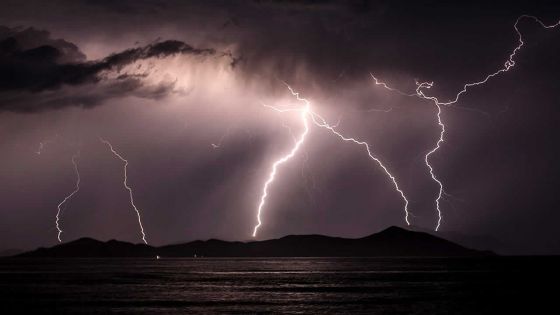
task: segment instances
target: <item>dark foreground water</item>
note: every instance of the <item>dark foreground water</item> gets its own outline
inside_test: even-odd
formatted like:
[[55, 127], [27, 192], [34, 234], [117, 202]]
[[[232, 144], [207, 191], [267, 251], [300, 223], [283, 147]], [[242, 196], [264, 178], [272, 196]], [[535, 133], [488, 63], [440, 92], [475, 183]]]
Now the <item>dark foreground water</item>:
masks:
[[558, 308], [546, 309], [560, 301], [559, 275], [560, 259], [555, 257], [495, 257], [474, 259], [355, 258], [207, 259], [46, 259], [39, 260], [9, 259], [0, 260], [0, 314], [26, 313], [31, 314], [44, 313], [95, 314], [114, 313], [139, 314], [243, 314], [266, 313], [301, 314], [527, 314], [557, 313]]

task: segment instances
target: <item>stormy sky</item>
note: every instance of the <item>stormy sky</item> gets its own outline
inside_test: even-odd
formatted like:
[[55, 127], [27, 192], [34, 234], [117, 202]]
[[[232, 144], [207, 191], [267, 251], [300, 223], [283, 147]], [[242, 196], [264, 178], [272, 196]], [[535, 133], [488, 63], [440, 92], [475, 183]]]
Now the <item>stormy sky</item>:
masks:
[[[273, 162], [290, 151], [303, 128], [298, 113], [274, 111], [264, 105], [288, 108], [304, 106], [287, 89], [285, 82], [311, 102], [311, 107], [345, 135], [369, 142], [374, 153], [395, 177], [409, 201], [413, 228], [432, 231], [437, 222], [435, 199], [439, 190], [424, 162], [424, 155], [433, 148], [440, 134], [434, 103], [392, 92], [375, 85], [370, 73], [400, 90], [413, 94], [417, 82], [435, 82], [428, 94], [443, 100], [453, 98], [466, 82], [478, 81], [502, 67], [518, 40], [513, 25], [522, 13], [537, 16], [544, 24], [554, 24], [560, 17], [560, 5], [553, 2], [528, 2], [507, 6], [473, 1], [452, 4], [433, 1], [153, 1], [1, 1], [0, 16], [0, 249], [55, 245], [58, 237], [54, 221], [58, 205], [74, 188], [76, 180], [71, 158], [79, 150], [80, 191], [66, 204], [61, 217], [64, 242], [84, 236], [141, 242], [138, 223], [123, 184], [123, 165], [98, 138], [105, 137], [128, 162], [128, 184], [133, 188], [135, 205], [140, 209], [148, 242], [155, 245], [199, 239], [249, 240], [256, 222], [257, 204]], [[559, 113], [560, 29], [544, 29], [533, 20], [526, 19], [517, 24], [525, 42], [513, 69], [469, 90], [454, 107], [444, 107], [441, 117], [446, 126], [445, 143], [431, 158], [434, 171], [445, 187], [440, 234], [476, 238], [501, 252], [523, 254], [560, 254], [558, 190], [560, 186]], [[364, 236], [392, 225], [405, 226], [402, 199], [383, 170], [368, 157], [363, 147], [341, 141], [323, 128], [312, 127], [296, 156], [280, 167], [270, 191], [257, 239], [313, 233], [350, 237]]]

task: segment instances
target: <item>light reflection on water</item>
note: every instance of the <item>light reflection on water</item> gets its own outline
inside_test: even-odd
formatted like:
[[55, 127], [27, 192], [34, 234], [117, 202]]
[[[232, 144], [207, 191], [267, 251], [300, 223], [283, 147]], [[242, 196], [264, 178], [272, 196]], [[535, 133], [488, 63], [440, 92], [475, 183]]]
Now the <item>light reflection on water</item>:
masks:
[[507, 309], [519, 311], [522, 306], [533, 309], [543, 301], [535, 301], [553, 293], [543, 289], [548, 278], [551, 282], [559, 273], [555, 269], [560, 259], [552, 257], [531, 258], [527, 257], [495, 257], [470, 259], [368, 258], [340, 258], [184, 259], [12, 259], [0, 260], [0, 307], [4, 314], [22, 311], [81, 314], [98, 313], [160, 314], [175, 313], [225, 314], [272, 313], [310, 314], [322, 313], [337, 314], [486, 314], [502, 313]]

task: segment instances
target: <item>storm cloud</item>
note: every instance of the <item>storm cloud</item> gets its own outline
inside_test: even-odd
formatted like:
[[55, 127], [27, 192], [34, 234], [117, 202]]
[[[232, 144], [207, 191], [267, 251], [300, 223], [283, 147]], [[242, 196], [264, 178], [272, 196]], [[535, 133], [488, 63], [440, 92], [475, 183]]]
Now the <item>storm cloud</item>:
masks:
[[[19, 112], [30, 112], [73, 105], [89, 107], [99, 104], [102, 100], [112, 97], [133, 95], [148, 98], [159, 98], [165, 96], [173, 87], [173, 83], [146, 88], [141, 78], [149, 74], [131, 75], [120, 72], [122, 68], [138, 61], [153, 58], [164, 58], [176, 55], [195, 55], [208, 56], [217, 53], [212, 49], [197, 49], [184, 42], [173, 40], [160, 41], [141, 47], [131, 48], [108, 56], [100, 60], [88, 61], [76, 45], [61, 39], [52, 40], [48, 31], [42, 31], [31, 28], [20, 30], [0, 26], [0, 97], [3, 101], [0, 109]], [[96, 89], [95, 93], [72, 93], [67, 92], [67, 96], [45, 101], [33, 102], [28, 97], [44, 98], [41, 92], [58, 90], [65, 86], [78, 86], [87, 84], [92, 85], [87, 89]], [[109, 82], [104, 73], [110, 71], [116, 72], [117, 76]]]

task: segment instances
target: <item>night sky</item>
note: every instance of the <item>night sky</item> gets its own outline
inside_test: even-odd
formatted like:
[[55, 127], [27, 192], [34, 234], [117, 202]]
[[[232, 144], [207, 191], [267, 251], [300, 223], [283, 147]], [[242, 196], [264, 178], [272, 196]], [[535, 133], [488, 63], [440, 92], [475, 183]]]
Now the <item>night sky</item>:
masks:
[[[58, 205], [74, 188], [76, 179], [71, 157], [79, 151], [80, 191], [69, 200], [61, 216], [63, 242], [85, 236], [142, 242], [137, 219], [123, 184], [123, 165], [98, 138], [103, 136], [128, 162], [128, 180], [150, 244], [158, 245], [200, 239], [250, 240], [256, 220], [256, 212], [262, 189], [274, 161], [290, 152], [303, 128], [298, 112], [278, 112], [266, 107], [295, 108], [305, 105], [291, 94], [284, 82], [311, 102], [312, 108], [345, 135], [368, 142], [373, 152], [393, 174], [409, 200], [410, 220], [415, 229], [433, 230], [438, 220], [435, 202], [439, 189], [423, 160], [438, 139], [437, 108], [432, 102], [395, 93], [375, 84], [370, 73], [398, 90], [414, 94], [416, 82], [435, 82], [425, 93], [449, 101], [469, 82], [476, 82], [501, 68], [519, 42], [513, 25], [521, 14], [535, 15], [548, 26], [560, 19], [560, 4], [551, 2], [503, 5], [472, 1], [453, 4], [428, 1], [170, 1], [2, 1], [0, 7], [0, 250], [11, 248], [27, 249], [58, 244], [55, 220]], [[441, 202], [443, 218], [439, 234], [481, 238], [491, 249], [514, 254], [560, 254], [560, 193], [560, 95], [560, 27], [545, 29], [532, 19], [522, 19], [518, 25], [525, 44], [515, 57], [515, 67], [466, 92], [453, 107], [443, 106], [441, 117], [446, 127], [444, 144], [430, 158], [436, 175], [443, 182], [446, 194]], [[257, 240], [293, 234], [321, 234], [349, 237], [365, 236], [392, 225], [405, 226], [402, 199], [383, 170], [368, 157], [364, 147], [342, 141], [327, 130], [311, 125], [304, 143], [289, 162], [281, 165], [270, 189]]]

